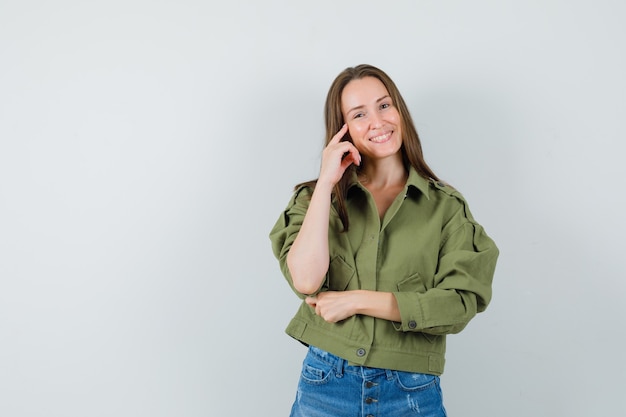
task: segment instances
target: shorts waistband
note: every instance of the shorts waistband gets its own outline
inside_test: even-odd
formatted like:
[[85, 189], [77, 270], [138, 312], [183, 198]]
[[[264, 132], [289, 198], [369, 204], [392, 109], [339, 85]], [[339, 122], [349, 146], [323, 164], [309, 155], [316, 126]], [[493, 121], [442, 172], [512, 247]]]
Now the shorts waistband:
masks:
[[338, 356], [311, 345], [310, 344], [308, 354], [314, 356], [320, 360], [325, 362], [334, 367], [336, 371], [336, 375], [340, 377], [345, 373], [348, 373], [360, 375], [366, 378], [371, 378], [380, 375], [385, 374], [388, 379], [393, 378], [393, 371], [388, 369], [374, 368], [358, 365], [352, 365], [346, 360]]

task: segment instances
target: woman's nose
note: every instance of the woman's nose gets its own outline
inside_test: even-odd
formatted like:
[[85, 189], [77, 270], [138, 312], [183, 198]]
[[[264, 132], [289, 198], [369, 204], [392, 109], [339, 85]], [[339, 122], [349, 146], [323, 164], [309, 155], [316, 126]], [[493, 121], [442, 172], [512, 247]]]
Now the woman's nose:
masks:
[[372, 129], [377, 129], [383, 126], [382, 117], [377, 113], [373, 113], [370, 119], [370, 125]]

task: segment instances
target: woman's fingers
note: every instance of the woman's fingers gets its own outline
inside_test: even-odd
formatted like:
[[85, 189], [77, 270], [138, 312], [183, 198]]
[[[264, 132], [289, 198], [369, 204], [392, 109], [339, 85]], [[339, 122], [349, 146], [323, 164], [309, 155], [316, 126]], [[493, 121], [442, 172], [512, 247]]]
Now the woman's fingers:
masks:
[[342, 155], [342, 167], [347, 168], [351, 163], [355, 163], [356, 165], [360, 165], [361, 157], [358, 151], [351, 142], [346, 141], [342, 143], [341, 140], [345, 135], [348, 131], [348, 127], [345, 123], [340, 130], [334, 136], [329, 143], [329, 145], [333, 144], [337, 144], [341, 143], [344, 146], [345, 151]]
[[[349, 141], [340, 141], [345, 135], [348, 131], [347, 124], [344, 124], [340, 130], [331, 140], [328, 144], [325, 151], [328, 153], [341, 152], [341, 161], [347, 163], [344, 168], [348, 166], [352, 163], [355, 163], [356, 165], [360, 165], [361, 157], [358, 151], [354, 145]], [[344, 166], [343, 162], [341, 165]]]
[[329, 144], [334, 143], [339, 143], [348, 131], [348, 127], [347, 124], [344, 124], [340, 130], [335, 134], [329, 143]]
[[351, 291], [338, 292], [334, 291], [320, 292], [316, 297], [307, 297], [305, 300], [308, 305], [315, 310], [315, 313], [326, 321], [333, 323], [343, 320], [355, 314], [350, 300], [354, 293]]
[[361, 161], [361, 157], [355, 146], [349, 141], [343, 141], [341, 140], [349, 130], [345, 123], [340, 130], [336, 133], [323, 151], [322, 160], [322, 165], [319, 180], [326, 181], [334, 185], [338, 182], [347, 168], [352, 164], [360, 165]]
[[346, 168], [353, 163], [360, 164], [360, 155], [354, 146], [349, 142], [345, 141], [338, 143], [332, 143], [327, 146], [323, 153], [322, 160], [322, 165], [320, 175], [320, 179], [330, 180], [334, 186], [342, 176]]
[[350, 165], [350, 163], [354, 163], [357, 166], [361, 164], [361, 156], [357, 149], [354, 145], [350, 144], [352, 146], [350, 146], [347, 154], [344, 154], [343, 163], [347, 160], [349, 161], [348, 165], [346, 165], [346, 167]]

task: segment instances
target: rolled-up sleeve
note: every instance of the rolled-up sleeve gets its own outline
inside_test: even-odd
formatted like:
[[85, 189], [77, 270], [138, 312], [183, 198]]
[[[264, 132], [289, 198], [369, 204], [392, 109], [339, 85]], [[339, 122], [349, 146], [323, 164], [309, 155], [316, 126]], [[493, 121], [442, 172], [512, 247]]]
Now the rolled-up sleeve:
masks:
[[304, 299], [306, 295], [299, 292], [295, 289], [286, 261], [288, 252], [296, 238], [301, 227], [310, 201], [311, 191], [308, 187], [301, 187], [295, 191], [285, 210], [279, 216], [269, 235], [274, 256], [278, 259], [281, 270], [292, 289], [300, 298]]

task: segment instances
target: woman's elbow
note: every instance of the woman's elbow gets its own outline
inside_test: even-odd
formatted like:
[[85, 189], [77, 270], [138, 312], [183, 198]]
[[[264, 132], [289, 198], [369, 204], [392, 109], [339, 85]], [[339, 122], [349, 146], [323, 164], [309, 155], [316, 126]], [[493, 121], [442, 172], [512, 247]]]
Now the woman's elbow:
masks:
[[287, 264], [293, 285], [294, 289], [299, 292], [307, 295], [315, 293], [319, 290], [325, 277], [327, 270], [322, 270], [321, 268], [317, 268], [313, 265], [301, 265], [288, 258], [287, 260]]
[[300, 293], [308, 295], [313, 294], [317, 292], [321, 286], [324, 278], [324, 274], [315, 274], [310, 271], [303, 271], [299, 272], [290, 270], [290, 273], [294, 288]]
[[295, 281], [294, 281], [293, 285], [294, 285], [295, 290], [304, 295], [311, 295], [317, 292], [319, 288], [319, 286], [315, 286], [307, 283], [302, 283]]
[[328, 271], [328, 263], [315, 262], [309, 258], [303, 259], [293, 256], [291, 252], [287, 256], [287, 266], [295, 290], [303, 294], [313, 294], [317, 292], [321, 286], [325, 278]]

